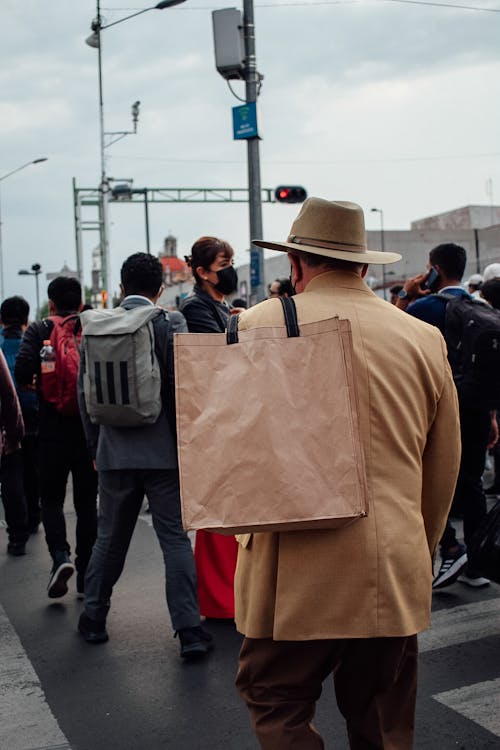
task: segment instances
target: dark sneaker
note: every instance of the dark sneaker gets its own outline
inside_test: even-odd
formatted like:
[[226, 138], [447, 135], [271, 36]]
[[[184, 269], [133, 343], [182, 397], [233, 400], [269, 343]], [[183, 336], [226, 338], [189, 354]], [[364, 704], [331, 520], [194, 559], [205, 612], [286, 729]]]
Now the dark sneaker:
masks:
[[448, 553], [442, 560], [439, 571], [432, 584], [432, 589], [438, 589], [446, 587], [455, 582], [463, 570], [467, 563], [467, 555], [465, 546], [460, 544], [456, 553]]
[[85, 641], [89, 643], [103, 643], [108, 641], [109, 637], [105, 625], [105, 621], [95, 621], [90, 618], [83, 612], [79, 618], [78, 629]]
[[189, 628], [184, 628], [175, 632], [174, 637], [179, 636], [181, 647], [181, 657], [187, 660], [195, 660], [203, 658], [213, 647], [213, 639], [211, 635], [200, 626]]
[[59, 598], [65, 595], [68, 590], [67, 582], [74, 572], [75, 568], [71, 562], [69, 556], [65, 553], [56, 556], [47, 588], [48, 596], [51, 598]]
[[9, 542], [7, 546], [7, 553], [12, 556], [22, 556], [26, 554], [26, 546], [24, 542]]

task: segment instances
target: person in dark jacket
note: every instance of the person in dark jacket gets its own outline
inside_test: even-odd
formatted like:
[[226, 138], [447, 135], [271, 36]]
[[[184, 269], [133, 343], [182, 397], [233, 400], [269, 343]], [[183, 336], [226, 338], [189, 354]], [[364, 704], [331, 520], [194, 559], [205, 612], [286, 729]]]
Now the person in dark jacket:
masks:
[[[37, 393], [34, 388], [23, 388], [18, 390], [18, 396], [22, 412], [25, 429], [25, 434], [21, 444], [22, 482], [26, 504], [28, 529], [30, 534], [37, 533], [41, 519], [38, 461], [38, 436], [39, 406]], [[14, 373], [16, 360], [24, 333], [28, 325], [30, 308], [28, 303], [22, 296], [12, 296], [4, 300], [0, 307], [0, 315], [3, 337], [1, 346], [12, 376], [16, 387]]]
[[[154, 528], [164, 557], [166, 598], [173, 628], [180, 641], [182, 657], [188, 660], [204, 657], [213, 646], [211, 635], [200, 626], [200, 613], [197, 599], [195, 565], [189, 537], [182, 527], [175, 429], [172, 419], [174, 400], [173, 332], [187, 332], [184, 317], [179, 312], [167, 313], [158, 309], [158, 314], [153, 318], [154, 346], [161, 373], [161, 411], [155, 423], [123, 427], [91, 423], [84, 394], [84, 374], [87, 365], [84, 346], [79, 375], [79, 402], [87, 438], [99, 475], [99, 513], [98, 534], [85, 580], [85, 610], [80, 617], [78, 628], [81, 635], [88, 643], [105, 643], [108, 639], [106, 623], [113, 588], [121, 574], [133, 532], [145, 495], [148, 500]], [[145, 253], [135, 253], [124, 262], [121, 270], [122, 308], [130, 312], [138, 307], [155, 306], [162, 289], [163, 269], [158, 259]]]
[[[30, 387], [36, 382], [39, 398], [39, 462], [42, 517], [47, 545], [53, 562], [47, 589], [49, 598], [59, 598], [68, 592], [67, 582], [77, 568], [77, 595], [83, 599], [84, 576], [96, 537], [97, 525], [97, 476], [87, 446], [79, 412], [72, 415], [63, 414], [43, 396], [41, 389], [41, 350], [45, 340], [49, 339], [55, 322], [50, 318], [31, 323], [26, 330], [16, 359], [15, 376], [17, 385]], [[81, 286], [77, 279], [59, 276], [51, 282], [47, 288], [50, 315], [64, 318], [78, 313], [81, 307]], [[70, 558], [70, 546], [67, 540], [64, 506], [68, 476], [71, 471], [73, 482], [73, 500], [77, 518], [76, 527], [76, 553], [74, 566]], [[76, 402], [76, 381], [73, 394]]]
[[213, 237], [202, 237], [193, 244], [191, 255], [186, 257], [186, 261], [190, 267], [195, 281], [192, 293], [181, 304], [180, 310], [185, 317], [190, 332], [211, 333], [219, 333], [225, 330], [230, 312], [232, 308], [225, 300], [226, 295], [233, 293], [237, 288], [238, 280], [237, 273], [233, 265], [234, 250], [226, 241]]
[[[224, 298], [236, 290], [238, 279], [233, 264], [234, 251], [226, 241], [213, 237], [202, 237], [193, 244], [191, 256], [186, 259], [191, 268], [195, 281], [193, 293], [183, 301], [181, 309], [191, 333], [222, 333], [225, 329], [231, 312], [240, 312], [240, 308], [231, 308]], [[237, 554], [237, 544], [233, 536], [223, 536], [207, 531], [196, 531], [195, 556], [198, 581], [198, 595], [201, 614], [208, 618], [219, 619], [234, 619], [234, 577]]]
[[2, 499], [4, 506], [8, 538], [7, 552], [15, 557], [25, 554], [25, 544], [28, 537], [26, 509], [22, 487], [21, 471], [19, 462], [21, 445], [20, 444], [24, 434], [24, 428], [21, 410], [16, 392], [3, 352], [0, 350], [0, 439]]

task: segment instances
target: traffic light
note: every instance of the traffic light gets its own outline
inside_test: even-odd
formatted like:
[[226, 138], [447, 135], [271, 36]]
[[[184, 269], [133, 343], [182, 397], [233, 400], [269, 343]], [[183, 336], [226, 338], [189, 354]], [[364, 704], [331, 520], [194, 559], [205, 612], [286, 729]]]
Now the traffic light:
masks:
[[303, 186], [294, 186], [284, 185], [276, 187], [274, 194], [277, 202], [290, 203], [302, 203], [307, 197], [307, 192]]

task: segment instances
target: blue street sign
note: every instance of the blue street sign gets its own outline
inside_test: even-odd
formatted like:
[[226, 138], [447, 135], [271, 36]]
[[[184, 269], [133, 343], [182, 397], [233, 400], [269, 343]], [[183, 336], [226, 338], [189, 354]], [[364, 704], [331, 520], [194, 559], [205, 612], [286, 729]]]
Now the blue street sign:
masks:
[[259, 137], [257, 122], [257, 110], [255, 101], [250, 103], [232, 108], [233, 122], [233, 139], [244, 139], [256, 137]]
[[251, 287], [257, 287], [261, 284], [260, 271], [260, 254], [258, 250], [252, 249], [250, 251], [250, 283]]

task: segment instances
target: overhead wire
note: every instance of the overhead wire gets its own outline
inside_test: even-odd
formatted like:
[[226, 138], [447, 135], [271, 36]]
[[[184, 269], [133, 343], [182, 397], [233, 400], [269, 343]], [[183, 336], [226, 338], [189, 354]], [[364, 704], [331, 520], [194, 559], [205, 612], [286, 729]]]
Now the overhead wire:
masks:
[[[482, 6], [462, 5], [464, 4], [439, 2], [436, 0], [371, 0], [378, 4], [389, 2], [390, 3], [409, 4], [419, 6], [425, 6], [447, 8], [483, 12], [500, 13], [500, 8], [490, 8]], [[295, 7], [305, 7], [335, 5], [350, 4], [359, 4], [367, 0], [312, 0], [309, 2], [298, 0], [298, 2], [255, 3], [254, 8], [277, 8], [284, 7], [288, 8]], [[198, 6], [190, 4], [185, 6], [175, 8], [176, 11], [191, 11], [196, 10], [209, 11], [221, 9], [213, 6]], [[115, 7], [111, 8], [103, 8], [104, 11], [111, 12], [119, 11], [124, 12], [141, 10], [136, 8]]]

